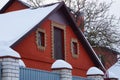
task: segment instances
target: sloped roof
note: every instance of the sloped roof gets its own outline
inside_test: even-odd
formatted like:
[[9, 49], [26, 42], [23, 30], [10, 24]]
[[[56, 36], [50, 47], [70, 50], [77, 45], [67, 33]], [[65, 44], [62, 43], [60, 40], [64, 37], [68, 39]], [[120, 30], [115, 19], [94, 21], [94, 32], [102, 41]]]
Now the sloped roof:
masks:
[[[111, 72], [116, 75], [119, 80], [120, 80], [120, 58], [113, 66], [108, 69], [108, 72]], [[112, 75], [110, 73], [107, 75]]]
[[2, 10], [5, 5], [10, 1], [8, 0], [0, 0], [0, 10]]
[[92, 58], [97, 67], [101, 67], [104, 71], [105, 70], [104, 66], [102, 64], [94, 51], [87, 40], [86, 39], [84, 35], [81, 31], [77, 26], [75, 22], [71, 16], [67, 8], [63, 2], [54, 4], [51, 5], [46, 7], [42, 7], [37, 9], [27, 9], [11, 12], [3, 14], [0, 14], [0, 26], [1, 24], [0, 29], [1, 29], [0, 34], [0, 44], [3, 43], [4, 43], [8, 46], [10, 47], [11, 46], [17, 41], [27, 34], [28, 34], [28, 32], [35, 28], [36, 25], [42, 22], [51, 14], [59, 9], [62, 9], [65, 14], [66, 18], [68, 19], [72, 29], [73, 29], [75, 33], [78, 37], [80, 41], [81, 41], [83, 45], [86, 49], [88, 53], [89, 56], [90, 54], [91, 60]]
[[[23, 36], [42, 20], [54, 9], [59, 5], [57, 4], [53, 5], [48, 7], [40, 8], [32, 10], [30, 9], [26, 9], [18, 11], [11, 12], [3, 14], [0, 14], [0, 26], [1, 24], [0, 29], [1, 29], [0, 32], [0, 56], [7, 56], [20, 57], [20, 55], [10, 47], [12, 45]], [[12, 54], [9, 54], [10, 53]]]
[[2, 13], [7, 9], [16, 1], [20, 2], [22, 4], [27, 8], [29, 8], [29, 5], [25, 2], [23, 1], [25, 0], [1, 0], [0, 3], [0, 13]]
[[29, 31], [37, 24], [42, 20], [54, 9], [59, 5], [57, 4], [47, 7], [35, 9], [31, 10], [32, 9], [26, 9], [18, 11], [11, 12], [3, 14], [0, 15], [0, 26], [1, 24], [0, 29], [1, 29], [0, 34], [0, 42], [7, 42], [9, 46], [10, 46], [23, 36]]
[[0, 57], [8, 56], [17, 57], [15, 58], [20, 58], [20, 55], [15, 51], [8, 46], [4, 45], [6, 46], [0, 44]]
[[118, 76], [112, 72], [110, 71], [108, 71], [108, 75], [109, 73], [108, 77], [111, 78], [118, 78]]

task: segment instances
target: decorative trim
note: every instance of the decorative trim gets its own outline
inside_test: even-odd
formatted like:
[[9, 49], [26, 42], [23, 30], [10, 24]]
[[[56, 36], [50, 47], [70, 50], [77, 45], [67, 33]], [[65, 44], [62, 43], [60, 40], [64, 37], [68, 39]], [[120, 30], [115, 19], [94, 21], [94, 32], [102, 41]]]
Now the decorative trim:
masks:
[[[43, 50], [45, 50], [46, 46], [46, 34], [44, 29], [40, 29], [39, 27], [36, 31], [36, 42], [38, 49]], [[39, 43], [38, 36], [38, 32], [40, 32], [44, 33], [44, 43], [45, 45], [44, 46], [40, 46]]]
[[66, 26], [55, 22], [53, 20], [51, 23], [51, 27], [52, 39], [51, 37], [52, 41], [52, 58], [55, 59], [54, 56], [54, 27], [58, 28], [63, 30], [64, 34], [64, 58], [66, 61]]
[[[73, 39], [72, 37], [71, 42], [71, 51], [72, 55], [74, 58], [78, 58], [79, 56], [79, 44], [77, 39]], [[77, 53], [76, 55], [73, 51], [73, 44], [72, 46], [73, 42], [77, 43]]]

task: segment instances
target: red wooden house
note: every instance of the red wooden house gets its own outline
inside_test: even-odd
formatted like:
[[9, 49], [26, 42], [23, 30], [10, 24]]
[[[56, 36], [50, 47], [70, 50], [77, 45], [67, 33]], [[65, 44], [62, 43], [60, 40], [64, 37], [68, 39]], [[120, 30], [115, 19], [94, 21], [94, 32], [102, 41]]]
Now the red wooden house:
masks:
[[108, 69], [118, 61], [117, 56], [119, 53], [119, 52], [112, 50], [106, 47], [93, 47], [94, 50], [97, 54], [101, 61], [105, 67], [107, 69]]
[[24, 9], [29, 7], [23, 3], [21, 2], [23, 1], [17, 0], [5, 0], [5, 1], [3, 5], [3, 6], [0, 7], [0, 13], [4, 13], [14, 11]]
[[[4, 46], [7, 46], [12, 49], [16, 51], [20, 54], [22, 59], [27, 67], [45, 70], [50, 70], [51, 65], [54, 61], [58, 59], [62, 59], [66, 61], [72, 65], [73, 67], [73, 75], [81, 76], [85, 77], [87, 71], [90, 67], [95, 66], [105, 71], [104, 67], [100, 61], [90, 45], [79, 28], [77, 26], [75, 22], [71, 16], [67, 8], [63, 2], [59, 2], [61, 3], [58, 3], [47, 5], [37, 9], [24, 9], [26, 7], [21, 5], [16, 9], [23, 9], [23, 10], [20, 10], [2, 14], [0, 16], [0, 20], [1, 24], [0, 28], [1, 28], [0, 34], [1, 38], [0, 39], [0, 43], [4, 44]], [[12, 5], [7, 8], [6, 7], [6, 12], [10, 10], [11, 11], [12, 11]], [[17, 4], [17, 2], [15, 2], [11, 4]]]

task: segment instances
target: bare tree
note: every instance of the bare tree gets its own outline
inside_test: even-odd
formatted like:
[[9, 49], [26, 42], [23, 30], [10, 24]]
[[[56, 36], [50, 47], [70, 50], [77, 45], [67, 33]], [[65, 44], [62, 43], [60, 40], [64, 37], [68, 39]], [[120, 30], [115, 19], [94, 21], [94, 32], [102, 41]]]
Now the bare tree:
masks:
[[[70, 12], [74, 14], [75, 21], [77, 22], [82, 11], [84, 14], [84, 23], [81, 25], [80, 23], [79, 27], [84, 26], [84, 33], [87, 39], [93, 47], [94, 46], [108, 47], [112, 49], [116, 49], [116, 46], [119, 45], [120, 41], [120, 38], [117, 32], [117, 28], [119, 24], [119, 20], [116, 20], [115, 16], [113, 15], [109, 15], [108, 13], [112, 3], [114, 2], [112, 1], [109, 3], [103, 2], [99, 2], [99, 0], [93, 0], [95, 1], [91, 0], [57, 0], [60, 1], [64, 1], [65, 3], [68, 7], [70, 11]], [[40, 7], [43, 3], [43, 1], [41, 0], [28, 0], [28, 1], [33, 8], [35, 8]]]
[[[87, 39], [90, 43], [93, 46], [97, 46], [108, 47], [112, 49], [116, 49], [116, 46], [119, 45], [120, 41], [120, 38], [117, 32], [117, 28], [119, 24], [119, 20], [116, 19], [114, 15], [109, 15], [109, 12], [108, 14], [111, 4], [113, 3], [112, 1], [109, 3], [104, 2], [100, 2], [97, 0], [92, 1], [90, 0], [58, 0], [60, 1], [64, 1], [68, 7], [69, 7], [71, 12], [75, 15], [75, 20], [77, 21], [78, 18], [80, 14], [80, 12], [84, 12], [84, 33]], [[81, 25], [80, 26], [81, 28]]]
[[27, 0], [27, 4], [29, 4], [29, 6], [33, 8], [37, 8], [41, 6], [42, 4], [43, 6], [43, 1], [41, 0]]

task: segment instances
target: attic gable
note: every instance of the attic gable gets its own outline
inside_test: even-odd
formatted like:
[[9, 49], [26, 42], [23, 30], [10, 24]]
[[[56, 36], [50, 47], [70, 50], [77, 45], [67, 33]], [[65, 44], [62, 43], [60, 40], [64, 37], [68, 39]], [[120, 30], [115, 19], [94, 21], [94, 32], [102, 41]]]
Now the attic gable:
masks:
[[[0, 42], [8, 43], [7, 46], [11, 46], [19, 40], [24, 36], [30, 32], [32, 30], [36, 28], [35, 26], [38, 24], [42, 23], [47, 18], [52, 14], [61, 9], [64, 14], [64, 15], [67, 20], [69, 25], [71, 25], [71, 27], [74, 32], [77, 36], [80, 41], [81, 41], [84, 46], [84, 47], [93, 61], [96, 65], [96, 66], [100, 67], [99, 66], [104, 69], [103, 65], [102, 64], [99, 60], [97, 56], [93, 50], [90, 45], [85, 38], [85, 37], [81, 31], [80, 31], [75, 22], [71, 16], [67, 8], [63, 2], [61, 3], [59, 3], [51, 5], [46, 7], [42, 7], [37, 9], [27, 9], [11, 12], [3, 14], [0, 15], [1, 26], [0, 27], [3, 30], [0, 33], [1, 39], [0, 37]], [[7, 31], [7, 35], [6, 33]], [[9, 28], [11, 29], [8, 29]]]
[[[88, 53], [88, 54], [96, 65], [97, 67], [102, 68], [103, 71], [105, 71], [105, 69], [103, 65], [99, 59], [97, 55], [94, 51], [89, 43], [82, 32], [77, 25], [74, 19], [71, 15], [68, 9], [65, 5], [64, 2], [60, 8], [64, 14], [64, 15], [67, 20], [69, 25], [71, 25], [71, 27], [74, 32], [77, 36], [80, 41], [82, 42], [82, 44]], [[103, 67], [100, 67], [101, 66]]]
[[23, 1], [19, 0], [1, 0], [0, 5], [0, 13], [4, 13], [14, 11], [23, 9], [28, 8], [28, 4], [27, 6]]
[[[0, 29], [1, 27], [2, 31], [0, 31], [0, 37], [1, 35], [0, 42], [9, 42], [9, 46], [10, 46], [23, 36], [33, 28], [34, 28], [35, 24], [36, 25], [41, 21], [54, 9], [59, 5], [57, 4], [54, 5], [49, 7], [34, 9], [35, 10], [27, 9], [26, 9], [18, 11], [8, 13], [2, 14], [0, 16], [0, 23], [1, 21], [0, 25], [1, 23]], [[9, 30], [8, 28], [9, 26]]]
[[0, 9], [1, 11], [3, 7], [7, 4], [9, 0], [1, 0], [0, 3]]

